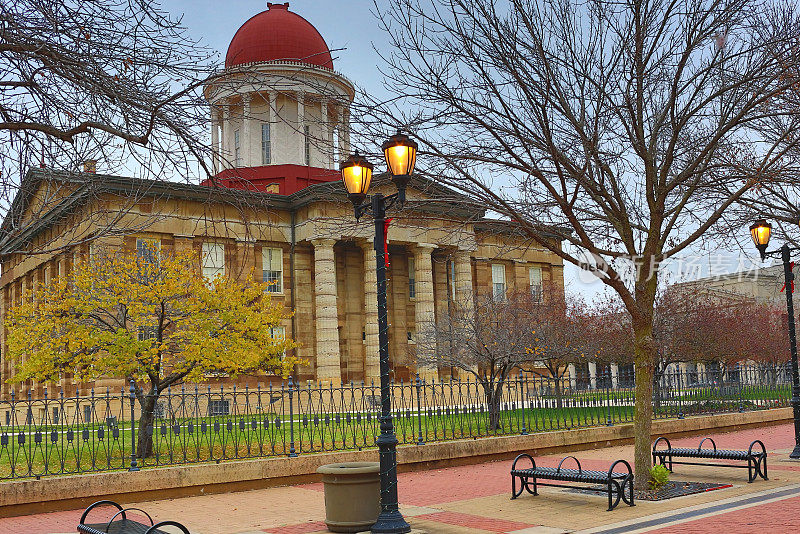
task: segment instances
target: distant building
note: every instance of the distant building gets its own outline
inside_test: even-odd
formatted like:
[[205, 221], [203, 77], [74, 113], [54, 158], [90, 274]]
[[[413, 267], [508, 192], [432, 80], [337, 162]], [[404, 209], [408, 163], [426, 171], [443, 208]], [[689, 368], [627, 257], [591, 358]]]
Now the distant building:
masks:
[[[784, 272], [782, 264], [773, 266], [707, 277], [691, 281], [677, 283], [670, 286], [671, 291], [685, 292], [689, 294], [706, 296], [710, 299], [728, 303], [732, 303], [744, 301], [754, 301], [760, 303], [770, 303], [785, 305], [785, 295], [782, 291], [784, 284]], [[795, 276], [800, 275], [800, 267], [795, 267]]]

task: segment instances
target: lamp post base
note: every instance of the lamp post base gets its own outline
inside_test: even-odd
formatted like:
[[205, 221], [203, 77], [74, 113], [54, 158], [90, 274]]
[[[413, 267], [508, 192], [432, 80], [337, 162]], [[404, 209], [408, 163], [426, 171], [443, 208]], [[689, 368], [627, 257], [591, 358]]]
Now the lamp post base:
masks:
[[792, 459], [800, 459], [800, 444], [799, 444], [795, 446], [793, 452], [788, 456]]
[[399, 511], [393, 511], [391, 512], [382, 512], [378, 518], [376, 523], [372, 526], [371, 530], [372, 534], [402, 534], [409, 533], [411, 529], [410, 525], [405, 520]]

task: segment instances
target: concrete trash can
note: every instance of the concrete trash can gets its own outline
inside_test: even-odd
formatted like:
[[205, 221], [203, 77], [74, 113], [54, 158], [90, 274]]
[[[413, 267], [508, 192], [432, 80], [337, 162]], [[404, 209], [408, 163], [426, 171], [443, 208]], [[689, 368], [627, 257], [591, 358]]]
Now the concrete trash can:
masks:
[[380, 513], [380, 478], [378, 462], [346, 462], [320, 466], [316, 471], [322, 474], [326, 514], [325, 523], [330, 531], [335, 532], [353, 533], [369, 530], [376, 521]]

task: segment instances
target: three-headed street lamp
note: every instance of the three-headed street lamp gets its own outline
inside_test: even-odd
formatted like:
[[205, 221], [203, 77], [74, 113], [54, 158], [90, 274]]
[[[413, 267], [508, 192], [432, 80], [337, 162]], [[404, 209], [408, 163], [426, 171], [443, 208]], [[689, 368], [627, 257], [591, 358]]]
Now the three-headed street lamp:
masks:
[[372, 179], [373, 165], [356, 152], [340, 165], [342, 179], [354, 208], [354, 213], [357, 220], [364, 214], [371, 214], [375, 225], [374, 248], [376, 255], [381, 407], [380, 428], [381, 433], [377, 440], [379, 450], [381, 513], [372, 528], [372, 533], [408, 533], [411, 529], [398, 509], [396, 446], [398, 442], [394, 430], [391, 412], [391, 405], [386, 284], [386, 210], [395, 207], [402, 209], [405, 199], [406, 188], [414, 169], [418, 144], [399, 131], [381, 146], [397, 192], [387, 197], [375, 192], [369, 200], [367, 195]]
[[790, 252], [800, 250], [785, 243], [780, 249], [768, 252], [767, 248], [771, 235], [772, 225], [765, 220], [759, 219], [750, 226], [750, 231], [753, 241], [761, 256], [762, 261], [768, 256], [778, 256], [782, 259], [785, 278], [785, 287], [792, 373], [792, 402], [795, 433], [795, 446], [789, 458], [800, 459], [800, 374], [798, 370], [798, 362], [793, 304], [793, 284], [794, 276], [791, 263]]

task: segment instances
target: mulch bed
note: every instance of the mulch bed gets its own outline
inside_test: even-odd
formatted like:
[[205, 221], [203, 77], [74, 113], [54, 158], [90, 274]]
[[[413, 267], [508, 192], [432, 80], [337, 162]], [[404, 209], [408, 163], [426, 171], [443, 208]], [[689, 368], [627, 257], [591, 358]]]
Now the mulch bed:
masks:
[[[635, 500], [653, 501], [660, 501], [676, 497], [684, 496], [732, 487], [731, 484], [708, 483], [677, 481], [673, 481], [656, 490], [634, 490], [634, 496]], [[597, 486], [584, 489], [572, 489], [567, 491], [578, 493], [603, 496], [607, 495], [605, 486]]]

